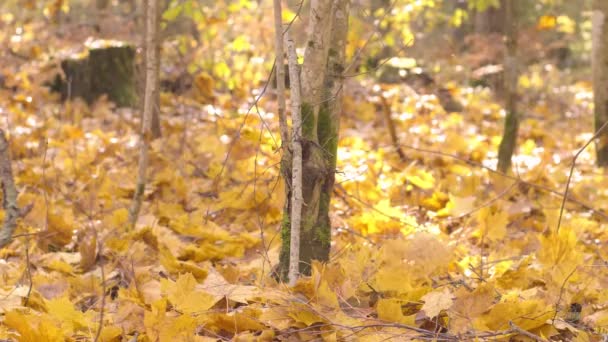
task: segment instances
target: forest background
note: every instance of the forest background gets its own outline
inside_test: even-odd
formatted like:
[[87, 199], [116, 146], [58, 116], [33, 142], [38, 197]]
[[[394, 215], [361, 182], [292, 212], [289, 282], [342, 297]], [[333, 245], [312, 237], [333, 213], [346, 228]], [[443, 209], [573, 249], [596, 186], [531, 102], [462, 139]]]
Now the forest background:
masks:
[[[30, 341], [274, 341], [503, 340], [520, 341], [604, 341], [608, 322], [607, 180], [605, 176], [608, 104], [608, 2], [552, 0], [419, 0], [319, 1], [97, 0], [4, 0], [0, 5], [0, 176], [3, 187], [3, 230], [0, 234], [0, 339]], [[314, 21], [330, 13], [317, 8], [349, 4], [343, 49], [320, 60], [325, 84], [339, 85], [324, 102], [338, 103], [335, 152], [306, 136], [307, 126], [280, 115], [302, 111], [306, 123], [306, 82], [311, 80]], [[294, 176], [298, 148], [302, 153], [303, 196], [307, 197], [307, 160], [318, 146], [323, 151], [327, 207], [320, 206], [332, 223], [321, 233], [301, 240], [302, 252], [288, 276], [292, 246]], [[293, 84], [300, 76], [303, 104], [299, 107]], [[331, 73], [324, 69], [342, 54], [345, 60]], [[285, 37], [285, 57], [275, 49]], [[304, 200], [301, 213], [314, 207]], [[287, 77], [287, 91], [279, 90]]]

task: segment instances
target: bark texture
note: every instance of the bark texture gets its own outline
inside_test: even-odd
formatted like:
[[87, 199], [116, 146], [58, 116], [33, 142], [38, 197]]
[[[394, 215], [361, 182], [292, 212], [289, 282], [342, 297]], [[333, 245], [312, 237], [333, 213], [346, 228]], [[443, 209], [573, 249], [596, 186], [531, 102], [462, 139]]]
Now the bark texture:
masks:
[[[155, 90], [152, 96], [154, 103], [153, 111], [151, 121], [151, 131], [154, 138], [159, 138], [162, 134], [160, 115], [160, 77], [156, 76], [156, 85]], [[144, 36], [144, 59], [147, 64], [147, 55], [149, 50], [154, 49], [156, 54], [154, 69], [157, 76], [160, 74], [160, 49], [161, 45], [160, 32], [159, 32], [153, 42], [153, 46], [150, 46], [148, 41]], [[143, 32], [148, 32], [148, 1], [159, 1], [157, 0], [143, 0], [144, 12], [144, 28]], [[159, 24], [161, 12], [160, 7], [157, 3], [156, 14], [156, 20]], [[144, 79], [147, 80], [148, 67], [144, 67]]]
[[274, 10], [275, 32], [275, 54], [276, 58], [275, 65], [276, 87], [277, 94], [278, 112], [281, 138], [283, 147], [286, 147], [289, 142], [289, 136], [286, 115], [285, 84], [285, 70], [283, 66], [284, 57], [283, 37], [282, 12], [281, 0], [274, 0]]
[[287, 44], [288, 53], [289, 73], [294, 86], [291, 89], [291, 100], [293, 131], [291, 144], [292, 154], [292, 160], [291, 199], [291, 206], [290, 246], [288, 278], [290, 287], [295, 285], [299, 275], [300, 251], [300, 239], [302, 219], [301, 215], [303, 203], [302, 164], [302, 129], [300, 84], [297, 66], [297, 56], [294, 41], [288, 37]]
[[517, 111], [517, 94], [518, 72], [517, 49], [517, 12], [516, 0], [505, 0], [505, 10], [506, 52], [504, 64], [505, 72], [505, 103], [506, 115], [502, 140], [499, 147], [498, 160], [498, 170], [505, 173], [510, 170], [512, 156], [516, 147], [519, 125], [519, 114]]
[[[302, 116], [302, 162], [303, 206], [301, 211], [300, 256], [300, 273], [310, 274], [312, 260], [327, 261], [329, 256], [331, 240], [331, 227], [329, 215], [330, 202], [335, 176], [339, 123], [341, 109], [342, 79], [344, 68], [344, 58], [348, 25], [349, 0], [312, 0], [311, 11], [301, 82], [302, 100], [301, 112]], [[280, 259], [280, 276], [284, 279], [288, 270], [290, 250], [290, 227], [294, 214], [290, 215], [292, 203], [289, 199], [286, 205], [282, 229], [283, 242]], [[284, 177], [290, 180], [290, 161], [283, 163]]]
[[[135, 226], [142, 205], [146, 182], [146, 174], [148, 163], [148, 151], [153, 135], [151, 131], [152, 120], [155, 104], [154, 95], [158, 93], [158, 71], [157, 67], [158, 59], [158, 49], [150, 49], [146, 54], [146, 75], [144, 101], [144, 107], [142, 117], [142, 122], [140, 136], [140, 149], [138, 165], [138, 176], [133, 200], [129, 213], [130, 225]], [[155, 46], [155, 42], [158, 37], [158, 0], [149, 0], [146, 10], [146, 46]]]
[[[598, 130], [602, 125], [608, 121], [608, 24], [607, 20], [608, 10], [608, 1], [602, 0], [594, 0], [593, 6], [592, 27], [592, 58], [593, 80], [594, 102], [594, 116], [595, 130]], [[608, 166], [608, 131], [600, 134], [596, 142], [596, 154], [598, 166]]]
[[508, 2], [512, 0], [499, 0], [499, 7], [490, 6], [484, 10], [475, 13], [475, 31], [480, 34], [491, 33], [506, 33], [509, 20], [507, 18], [507, 7], [509, 6]]
[[2, 230], [0, 230], [0, 248], [4, 247], [11, 241], [13, 233], [16, 227], [17, 220], [20, 215], [19, 209], [17, 205], [17, 199], [18, 193], [14, 183], [14, 180], [12, 171], [9, 144], [5, 135], [4, 131], [0, 129], [0, 181], [2, 182], [3, 202], [3, 208], [5, 212], [5, 218]]

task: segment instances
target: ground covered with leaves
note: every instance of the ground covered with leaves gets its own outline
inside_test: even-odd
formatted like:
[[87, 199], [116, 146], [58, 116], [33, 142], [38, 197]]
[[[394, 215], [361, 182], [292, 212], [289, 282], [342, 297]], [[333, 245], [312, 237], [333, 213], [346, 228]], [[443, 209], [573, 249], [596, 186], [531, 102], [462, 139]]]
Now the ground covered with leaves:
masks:
[[[127, 211], [135, 186], [139, 120], [137, 111], [117, 108], [103, 99], [90, 106], [78, 100], [62, 102], [44, 86], [48, 54], [23, 45], [31, 61], [16, 59], [3, 70], [0, 108], [10, 140], [20, 206], [30, 210], [20, 224], [13, 243], [1, 251], [0, 338], [24, 341], [135, 341], [410, 340], [601, 340], [608, 323], [608, 252], [605, 247], [608, 198], [608, 182], [603, 170], [595, 167], [592, 144], [577, 158], [563, 215], [560, 210], [574, 155], [592, 136], [591, 85], [550, 67], [529, 68], [520, 81], [527, 93], [513, 175], [494, 173], [504, 111], [488, 89], [448, 84], [453, 96], [465, 105], [461, 113], [445, 113], [435, 96], [418, 94], [406, 85], [382, 85], [369, 76], [347, 81], [332, 216], [334, 230], [330, 262], [312, 264], [312, 276], [302, 278], [293, 289], [276, 282], [273, 272], [278, 260], [284, 189], [279, 176], [280, 144], [273, 91], [260, 87], [218, 92], [207, 75], [199, 74], [192, 91], [180, 95], [162, 93], [163, 137], [153, 144], [144, 209], [136, 228], [129, 229]], [[381, 113], [388, 109], [392, 114], [403, 159], [398, 154]], [[246, 71], [242, 77], [265, 78], [265, 63], [233, 66]]]

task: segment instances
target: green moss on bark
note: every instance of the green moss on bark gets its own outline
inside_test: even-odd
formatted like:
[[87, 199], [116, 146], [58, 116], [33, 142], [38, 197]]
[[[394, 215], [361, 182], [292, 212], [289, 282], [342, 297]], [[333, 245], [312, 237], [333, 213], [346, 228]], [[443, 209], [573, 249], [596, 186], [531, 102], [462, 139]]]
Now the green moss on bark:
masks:
[[290, 250], [290, 243], [291, 225], [289, 209], [287, 204], [283, 214], [283, 219], [281, 223], [281, 235], [282, 243], [279, 258], [278, 276], [279, 280], [283, 280], [287, 279], [289, 266]]
[[309, 139], [312, 139], [316, 130], [316, 126], [314, 112], [314, 106], [309, 103], [302, 103], [301, 107], [302, 123], [302, 136]]
[[511, 159], [515, 149], [516, 144], [519, 121], [516, 113], [512, 112], [508, 112], [505, 121], [504, 132], [502, 140], [499, 147], [498, 162], [498, 169], [502, 172], [508, 172], [511, 166]]

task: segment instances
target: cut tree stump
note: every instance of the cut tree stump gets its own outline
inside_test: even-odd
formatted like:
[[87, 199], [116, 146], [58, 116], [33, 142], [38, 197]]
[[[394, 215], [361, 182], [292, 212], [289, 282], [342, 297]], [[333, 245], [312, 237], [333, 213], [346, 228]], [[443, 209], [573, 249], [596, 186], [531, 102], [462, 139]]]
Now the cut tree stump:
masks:
[[135, 65], [135, 47], [121, 42], [99, 40], [85, 43], [86, 51], [76, 56], [71, 56], [62, 60], [60, 65], [64, 75], [57, 75], [51, 85], [51, 90], [60, 93], [63, 100], [78, 97], [82, 98], [90, 104], [103, 95], [107, 95], [109, 100], [121, 107], [133, 107], [137, 105], [137, 101]]

